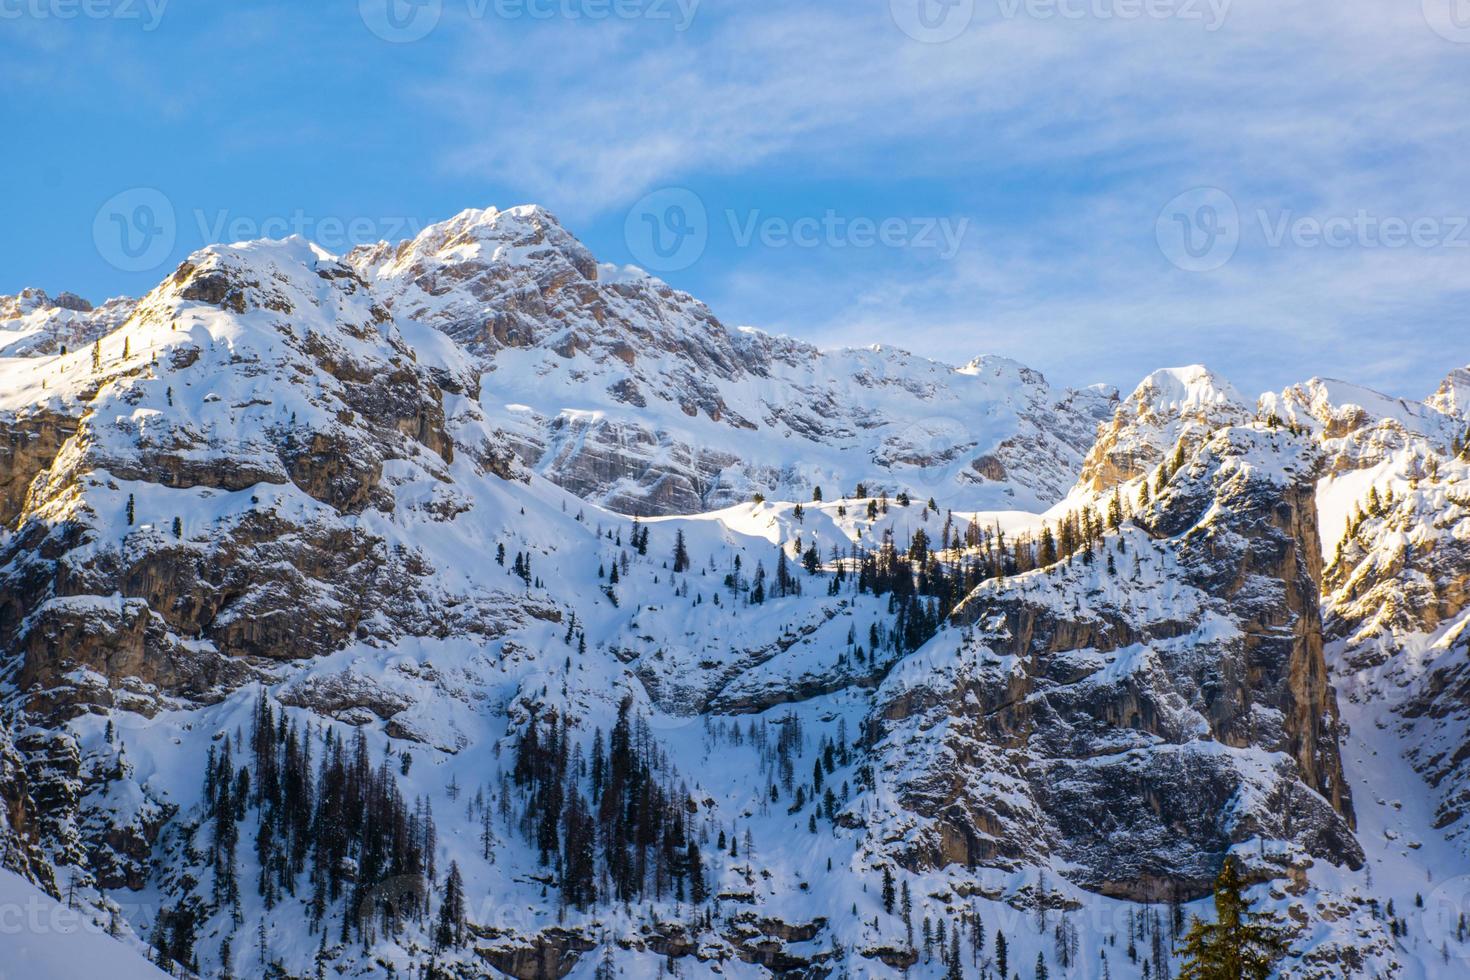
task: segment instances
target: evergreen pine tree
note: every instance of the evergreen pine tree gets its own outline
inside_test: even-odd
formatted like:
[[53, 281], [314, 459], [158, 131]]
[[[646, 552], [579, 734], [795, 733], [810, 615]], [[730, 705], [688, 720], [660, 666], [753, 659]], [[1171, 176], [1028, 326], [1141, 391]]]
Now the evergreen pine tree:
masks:
[[1268, 924], [1265, 916], [1251, 912], [1243, 893], [1244, 885], [1233, 858], [1228, 857], [1215, 883], [1216, 922], [1208, 924], [1196, 918], [1185, 937], [1182, 953], [1188, 958], [1179, 975], [1179, 980], [1265, 980], [1272, 972], [1273, 965], [1285, 953], [1285, 943], [1276, 927]]
[[450, 871], [447, 879], [435, 937], [436, 945], [440, 948], [461, 945], [464, 937], [465, 911], [463, 880], [456, 862], [451, 862]]

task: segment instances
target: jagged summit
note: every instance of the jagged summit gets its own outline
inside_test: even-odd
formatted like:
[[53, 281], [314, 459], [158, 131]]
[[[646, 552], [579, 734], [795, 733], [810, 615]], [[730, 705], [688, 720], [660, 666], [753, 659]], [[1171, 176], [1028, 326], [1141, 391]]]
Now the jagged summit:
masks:
[[371, 278], [394, 278], [421, 262], [458, 263], [478, 261], [517, 265], [544, 263], [554, 254], [568, 262], [585, 279], [596, 280], [598, 270], [590, 252], [549, 211], [537, 205], [522, 205], [503, 210], [494, 208], [468, 209], [445, 221], [428, 226], [412, 239], [400, 242], [357, 247], [346, 258]]
[[1427, 401], [1430, 406], [1443, 413], [1470, 419], [1470, 366], [1454, 369], [1440, 385], [1436, 391]]
[[0, 296], [0, 357], [11, 357], [55, 354], [63, 347], [75, 347], [89, 343], [116, 328], [131, 312], [135, 301], [127, 298], [113, 298], [96, 308], [88, 301], [70, 292], [63, 292], [53, 298], [41, 289], [28, 288], [13, 296]]
[[62, 292], [53, 298], [40, 288], [29, 287], [12, 296], [0, 296], [0, 321], [15, 319], [38, 310], [63, 309], [81, 313], [91, 312], [93, 308], [91, 303], [79, 296], [70, 292]]
[[1230, 383], [1202, 365], [1157, 370], [1144, 378], [1128, 397], [1121, 402], [1116, 413], [1098, 433], [1082, 468], [1079, 484], [1091, 492], [1100, 492], [1131, 480], [1152, 469], [1182, 439], [1190, 451], [1216, 429], [1251, 419], [1255, 412]]
[[403, 242], [356, 249], [346, 257], [396, 316], [432, 325], [483, 359], [486, 415], [510, 435], [523, 462], [579, 495], [640, 514], [690, 513], [749, 499], [754, 493], [800, 499], [818, 488], [847, 490], [860, 480], [956, 504], [974, 497], [994, 507], [1051, 503], [1065, 493], [1095, 426], [1112, 411], [1107, 394], [1054, 391], [1039, 373], [1004, 359], [985, 358], [959, 370], [894, 348], [820, 350], [809, 344], [747, 328], [729, 329], [702, 302], [637, 269], [604, 266], [544, 208], [468, 210]]

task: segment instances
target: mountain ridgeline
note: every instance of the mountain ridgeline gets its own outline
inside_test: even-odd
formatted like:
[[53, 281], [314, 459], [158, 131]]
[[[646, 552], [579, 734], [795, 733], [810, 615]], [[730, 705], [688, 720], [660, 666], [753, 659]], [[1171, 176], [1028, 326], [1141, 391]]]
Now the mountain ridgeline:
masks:
[[1250, 400], [1203, 366], [1155, 371], [1124, 398], [1107, 386], [1062, 390], [1020, 363], [986, 356], [956, 368], [888, 347], [831, 351], [721, 323], [703, 303], [638, 270], [602, 264], [543, 208], [467, 211], [408, 240], [331, 255], [300, 239], [211, 246], [193, 255], [146, 296], [93, 306], [71, 294], [0, 297], [0, 863], [177, 976], [692, 976], [1173, 977], [1225, 865], [1281, 938], [1281, 976], [1455, 977], [1470, 961], [1462, 903], [1470, 865], [1470, 369], [1457, 368], [1421, 402], [1319, 378]]

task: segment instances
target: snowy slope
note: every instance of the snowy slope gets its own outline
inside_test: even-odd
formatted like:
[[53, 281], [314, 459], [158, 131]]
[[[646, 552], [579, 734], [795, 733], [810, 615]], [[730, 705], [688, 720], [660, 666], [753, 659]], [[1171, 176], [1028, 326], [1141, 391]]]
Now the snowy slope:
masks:
[[[1054, 976], [1126, 978], [1164, 959], [1227, 851], [1250, 868], [1253, 897], [1292, 932], [1283, 976], [1459, 977], [1470, 953], [1450, 915], [1470, 865], [1454, 811], [1469, 785], [1456, 760], [1466, 732], [1464, 462], [1450, 458], [1464, 418], [1331, 382], [1312, 382], [1252, 406], [1203, 367], [1156, 372], [1116, 409], [1109, 391], [1058, 392], [1015, 362], [985, 357], [957, 370], [886, 349], [830, 352], [721, 325], [695, 300], [636, 273], [608, 274], [545, 211], [469, 212], [406, 243], [336, 259], [300, 240], [214, 247], [195, 254], [92, 350], [0, 359], [0, 838], [6, 865], [54, 882], [131, 942], [187, 951], [202, 975], [410, 975], [429, 963], [460, 977], [854, 975], [944, 977], [953, 936], [963, 977], [996, 976], [1003, 934], [1009, 976], [1045, 961]], [[370, 838], [395, 841], [401, 865], [378, 869], [367, 846], [323, 864], [315, 849], [336, 827], [330, 755], [359, 739], [380, 822]], [[647, 796], [613, 807], [596, 776], [623, 719]], [[654, 826], [634, 893], [621, 897], [610, 837], [629, 812]], [[464, 881], [467, 934], [444, 949], [434, 937], [453, 864]], [[227, 746], [249, 788], [225, 793], [208, 776]], [[272, 803], [273, 768], [310, 776], [289, 807]], [[1079, 525], [1089, 547], [1037, 568], [1045, 539], [1075, 544]], [[574, 841], [578, 797], [598, 829], [588, 851]], [[1349, 536], [1340, 530], [1375, 486], [1381, 503]], [[594, 900], [572, 897], [577, 869], [590, 867]], [[641, 511], [699, 510], [635, 520], [607, 503]]]
[[11, 872], [0, 870], [0, 909], [4, 914], [4, 924], [0, 926], [0, 976], [17, 980], [63, 980], [86, 977], [107, 977], [116, 980], [158, 980], [166, 975], [150, 963], [139, 950], [132, 949], [107, 934], [107, 922], [94, 919], [83, 911], [67, 907]]

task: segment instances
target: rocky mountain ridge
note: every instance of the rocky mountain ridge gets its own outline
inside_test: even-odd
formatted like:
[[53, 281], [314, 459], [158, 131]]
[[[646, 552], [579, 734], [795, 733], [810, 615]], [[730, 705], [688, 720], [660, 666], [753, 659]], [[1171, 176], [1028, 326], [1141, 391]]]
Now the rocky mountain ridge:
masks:
[[131, 314], [137, 301], [123, 297], [110, 299], [98, 307], [72, 293], [63, 292], [53, 299], [42, 290], [31, 288], [12, 296], [0, 296], [0, 357], [54, 354], [65, 348], [78, 349], [117, 329]]
[[511, 437], [524, 463], [570, 491], [620, 511], [642, 515], [703, 512], [746, 500], [757, 492], [780, 499], [803, 499], [817, 487], [844, 488], [862, 480], [888, 491], [1022, 509], [1055, 502], [1069, 487], [1097, 424], [1112, 412], [1111, 390], [1054, 390], [1039, 373], [999, 358], [984, 358], [958, 369], [893, 349], [822, 351], [800, 341], [723, 325], [703, 303], [638, 270], [601, 264], [546, 211], [537, 207], [467, 211], [404, 242], [356, 249], [347, 258], [395, 313], [437, 327], [480, 358], [487, 371], [485, 411]]
[[[1228, 852], [1290, 931], [1289, 976], [1450, 976], [1463, 944], [1412, 897], [1427, 870], [1470, 869], [1461, 840], [1465, 590], [1464, 443], [1455, 376], [1424, 404], [1317, 380], [1251, 404], [1202, 367], [1156, 371], [1124, 402], [1107, 391], [1056, 392], [1029, 368], [992, 358], [955, 369], [889, 350], [827, 352], [722, 325], [695, 300], [643, 275], [607, 272], [541, 209], [466, 213], [407, 242], [335, 258], [300, 240], [210, 247], [192, 256], [96, 345], [0, 361], [0, 841], [5, 865], [201, 975], [412, 972], [430, 961], [450, 975], [544, 977], [673, 968], [697, 976], [948, 974], [980, 976], [1037, 959], [1087, 979], [1174, 964], [1160, 905], [1192, 911]], [[324, 803], [350, 784], [379, 828], [350, 839]], [[1384, 789], [1400, 756], [1421, 770], [1397, 801]], [[442, 939], [452, 865], [466, 908]], [[734, 461], [691, 464], [693, 446], [723, 445]], [[339, 840], [341, 859], [313, 856], [310, 839]], [[700, 509], [638, 521], [605, 503], [636, 511]]]

